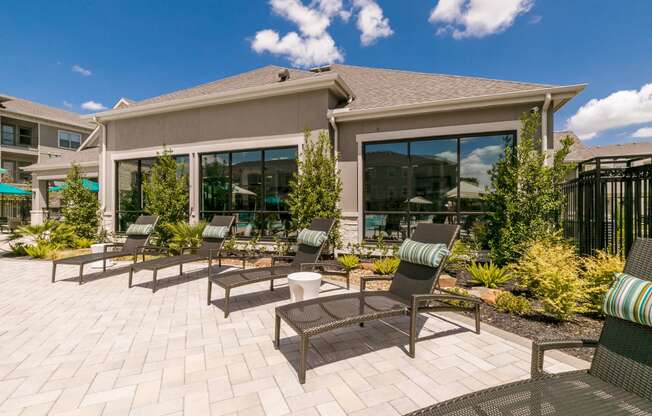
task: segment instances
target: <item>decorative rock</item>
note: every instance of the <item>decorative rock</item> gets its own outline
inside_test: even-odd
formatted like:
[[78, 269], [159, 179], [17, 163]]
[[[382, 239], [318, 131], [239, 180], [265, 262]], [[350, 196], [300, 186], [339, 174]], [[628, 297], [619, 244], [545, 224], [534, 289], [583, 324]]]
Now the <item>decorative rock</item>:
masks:
[[439, 287], [442, 288], [451, 288], [456, 286], [457, 280], [457, 279], [451, 276], [446, 274], [442, 274], [439, 278]]
[[497, 295], [503, 290], [497, 289], [493, 289], [481, 287], [477, 287], [469, 289], [470, 294], [477, 297], [481, 299], [486, 303], [491, 305], [495, 305]]

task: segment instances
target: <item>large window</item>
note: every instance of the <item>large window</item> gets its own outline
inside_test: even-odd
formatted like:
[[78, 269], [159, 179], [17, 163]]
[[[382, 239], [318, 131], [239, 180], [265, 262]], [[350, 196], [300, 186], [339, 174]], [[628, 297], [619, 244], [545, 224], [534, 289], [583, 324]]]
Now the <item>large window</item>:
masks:
[[460, 223], [467, 232], [476, 220], [487, 214], [482, 197], [490, 185], [490, 171], [493, 165], [503, 153], [505, 146], [513, 145], [515, 133], [509, 132], [459, 137], [429, 138], [364, 144], [364, 239], [375, 239], [380, 236], [390, 240], [401, 240], [411, 235], [418, 223]]
[[290, 221], [286, 203], [290, 180], [296, 171], [297, 147], [283, 148], [202, 154], [201, 159], [201, 175], [202, 181], [201, 216], [208, 221], [214, 215], [232, 214], [236, 216], [236, 234], [244, 238], [256, 235], [264, 237], [287, 237]]
[[2, 144], [5, 145], [15, 145], [16, 141], [16, 127], [12, 125], [2, 125], [1, 128]]
[[31, 146], [32, 144], [32, 129], [27, 127], [20, 127], [19, 130], [19, 144], [23, 146]]
[[62, 130], [58, 130], [58, 142], [60, 148], [76, 149], [80, 147], [81, 143], [81, 134], [73, 132]]
[[[117, 207], [117, 218], [116, 231], [121, 232], [125, 231], [129, 225], [133, 223], [139, 215], [143, 214], [146, 202], [144, 196], [142, 184], [144, 179], [151, 169], [155, 162], [155, 158], [142, 159], [118, 161], [116, 165], [117, 187], [116, 191]], [[186, 175], [188, 178], [189, 166], [189, 159], [187, 155], [174, 156], [178, 166], [177, 173], [179, 177]]]

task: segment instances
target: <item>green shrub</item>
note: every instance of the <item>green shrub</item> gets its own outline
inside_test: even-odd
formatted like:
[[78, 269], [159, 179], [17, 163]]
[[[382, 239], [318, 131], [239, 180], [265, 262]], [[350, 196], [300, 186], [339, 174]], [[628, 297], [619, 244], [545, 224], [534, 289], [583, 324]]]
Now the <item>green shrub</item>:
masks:
[[474, 253], [471, 249], [469, 245], [465, 243], [460, 240], [456, 240], [453, 245], [451, 250], [451, 254], [448, 259], [446, 265], [447, 270], [455, 271], [459, 271], [466, 270], [471, 263], [477, 259]]
[[231, 237], [224, 241], [223, 248], [222, 246], [223, 251], [228, 252], [226, 253], [231, 253], [235, 251], [237, 247], [237, 241], [235, 235], [231, 235]]
[[577, 304], [581, 295], [581, 282], [578, 276], [579, 262], [575, 253], [574, 247], [566, 243], [548, 239], [531, 243], [526, 248], [520, 260], [511, 267], [514, 275], [520, 279], [520, 283], [531, 291], [534, 296], [542, 302], [544, 311], [561, 320], [568, 320], [577, 310]]
[[8, 254], [9, 256], [16, 257], [28, 256], [28, 254], [26, 250], [27, 245], [23, 243], [17, 243], [15, 244], [9, 244], [10, 251]]
[[290, 251], [291, 247], [290, 243], [286, 240], [285, 240], [278, 236], [275, 236], [274, 239], [275, 243], [274, 248], [275, 255], [282, 256], [287, 256]]
[[398, 267], [400, 262], [400, 258], [391, 257], [382, 258], [377, 260], [373, 262], [374, 271], [378, 274], [383, 275], [393, 275], [396, 271]]
[[502, 268], [492, 263], [484, 264], [474, 262], [467, 267], [467, 271], [472, 275], [471, 283], [489, 288], [495, 288], [511, 280], [511, 275], [506, 268]]
[[347, 255], [342, 255], [337, 258], [338, 263], [348, 271], [354, 269], [359, 265], [360, 261], [359, 257], [353, 254], [345, 254]]
[[75, 241], [75, 248], [90, 248], [93, 243], [94, 245], [94, 241], [90, 239], [84, 238], [76, 238]]
[[167, 224], [164, 226], [170, 234], [170, 238], [168, 242], [168, 246], [173, 253], [180, 253], [183, 247], [197, 248], [203, 243], [202, 234], [207, 222], [202, 221], [197, 224], [192, 225], [184, 221], [182, 221], [172, 224]]
[[69, 248], [76, 248], [76, 241], [78, 238], [73, 227], [67, 224], [52, 220], [38, 225], [30, 225], [19, 227], [16, 231], [17, 236], [21, 238], [25, 238], [33, 240], [37, 244], [50, 244], [54, 246]]
[[61, 210], [65, 223], [73, 228], [76, 235], [83, 238], [90, 239], [94, 239], [97, 237], [99, 225], [99, 206], [98, 195], [92, 191], [84, 187], [80, 166], [73, 164], [69, 170], [66, 178], [64, 187], [61, 193]]
[[498, 294], [496, 298], [496, 307], [499, 311], [519, 315], [523, 315], [528, 314], [531, 308], [530, 303], [525, 297], [521, 296], [517, 296], [509, 292], [505, 291]]
[[28, 255], [34, 258], [50, 258], [59, 247], [54, 244], [44, 242], [40, 242], [34, 245], [25, 246], [25, 250]]
[[601, 313], [605, 293], [611, 286], [615, 278], [615, 273], [624, 271], [624, 262], [619, 255], [611, 255], [604, 251], [597, 251], [595, 256], [583, 258], [581, 262], [581, 270], [582, 292], [580, 301], [583, 312]]

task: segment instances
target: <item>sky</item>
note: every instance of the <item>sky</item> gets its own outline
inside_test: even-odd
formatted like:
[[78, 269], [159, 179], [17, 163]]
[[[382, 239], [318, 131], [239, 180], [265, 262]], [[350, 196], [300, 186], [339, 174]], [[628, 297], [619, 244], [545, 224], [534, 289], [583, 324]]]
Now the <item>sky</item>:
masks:
[[573, 129], [589, 146], [636, 141], [652, 141], [652, 0], [607, 1], [603, 0], [256, 0], [225, 1], [62, 1], [4, 0], [0, 36], [0, 92], [87, 114], [113, 105], [122, 96], [138, 100], [207, 82], [270, 64], [307, 68], [334, 62], [358, 65], [562, 85], [588, 83], [587, 89], [555, 114], [555, 129]]

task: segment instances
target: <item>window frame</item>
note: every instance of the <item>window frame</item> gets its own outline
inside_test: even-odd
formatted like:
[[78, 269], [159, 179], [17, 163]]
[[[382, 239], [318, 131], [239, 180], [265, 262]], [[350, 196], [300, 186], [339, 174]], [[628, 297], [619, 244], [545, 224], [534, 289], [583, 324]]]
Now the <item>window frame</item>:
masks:
[[[408, 239], [410, 235], [412, 217], [417, 217], [421, 215], [446, 216], [455, 219], [455, 224], [462, 224], [462, 217], [469, 216], [482, 217], [491, 213], [487, 211], [462, 211], [460, 202], [461, 192], [460, 184], [461, 178], [461, 149], [462, 139], [469, 138], [476, 138], [506, 135], [512, 135], [512, 142], [510, 146], [514, 148], [518, 139], [518, 130], [508, 129], [506, 130], [472, 132], [472, 133], [423, 136], [384, 140], [380, 139], [361, 143], [362, 177], [362, 191], [361, 200], [362, 208], [361, 231], [362, 241], [371, 242], [374, 238], [366, 236], [367, 215], [402, 215], [406, 218]], [[367, 192], [365, 173], [367, 165], [367, 147], [379, 144], [400, 143], [407, 143], [408, 171], [407, 187], [408, 191], [408, 199], [411, 198], [413, 175], [413, 169], [411, 157], [411, 143], [424, 141], [443, 140], [455, 139], [457, 151], [456, 158], [456, 175], [457, 201], [455, 211], [411, 211], [409, 202], [406, 209], [402, 211], [388, 210], [366, 210]]]
[[[17, 145], [22, 146], [28, 147], [32, 147], [33, 139], [33, 129], [32, 127], [22, 126], [17, 126], [17, 130], [15, 135], [17, 138]], [[29, 139], [29, 143], [23, 143], [23, 138], [25, 138], [26, 137], [30, 138]], [[22, 130], [26, 130], [30, 133], [28, 135], [22, 134]]]
[[[289, 214], [289, 210], [268, 210], [266, 200], [267, 185], [265, 164], [266, 151], [286, 149], [292, 149], [296, 152], [295, 162], [300, 158], [300, 145], [286, 145], [284, 146], [278, 146], [241, 149], [223, 150], [198, 153], [199, 172], [198, 176], [199, 208], [198, 210], [199, 218], [204, 218], [204, 214], [213, 215], [225, 215], [250, 214], [263, 217], [270, 214]], [[254, 210], [234, 210], [232, 197], [233, 181], [233, 154], [241, 152], [261, 152], [261, 171], [262, 183], [261, 208]], [[204, 210], [204, 193], [203, 184], [204, 176], [203, 155], [228, 154], [228, 171], [229, 197], [227, 201], [227, 209], [223, 211]], [[273, 241], [275, 237], [271, 236], [258, 235], [261, 241]], [[285, 236], [281, 239], [288, 240], [289, 230], [285, 230]], [[251, 239], [251, 236], [238, 236], [238, 239]], [[256, 229], [259, 233], [262, 229]]]
[[[71, 150], [77, 150], [81, 146], [82, 140], [82, 134], [78, 132], [67, 130], [59, 129], [57, 130], [58, 146], [59, 148]], [[63, 146], [62, 144], [62, 140], [61, 136], [63, 132], [63, 134], [74, 135], [78, 137], [79, 137], [79, 142], [78, 146], [74, 147], [72, 145], [72, 140], [68, 139], [70, 145], [68, 146]]]
[[[0, 125], [0, 145], [14, 146], [16, 145], [17, 133], [17, 125], [13, 124], [6, 124], [4, 123]], [[6, 127], [10, 127], [13, 131], [12, 135], [13, 139], [12, 138], [12, 143], [5, 143], [4, 139], [5, 135], [4, 128]]]

